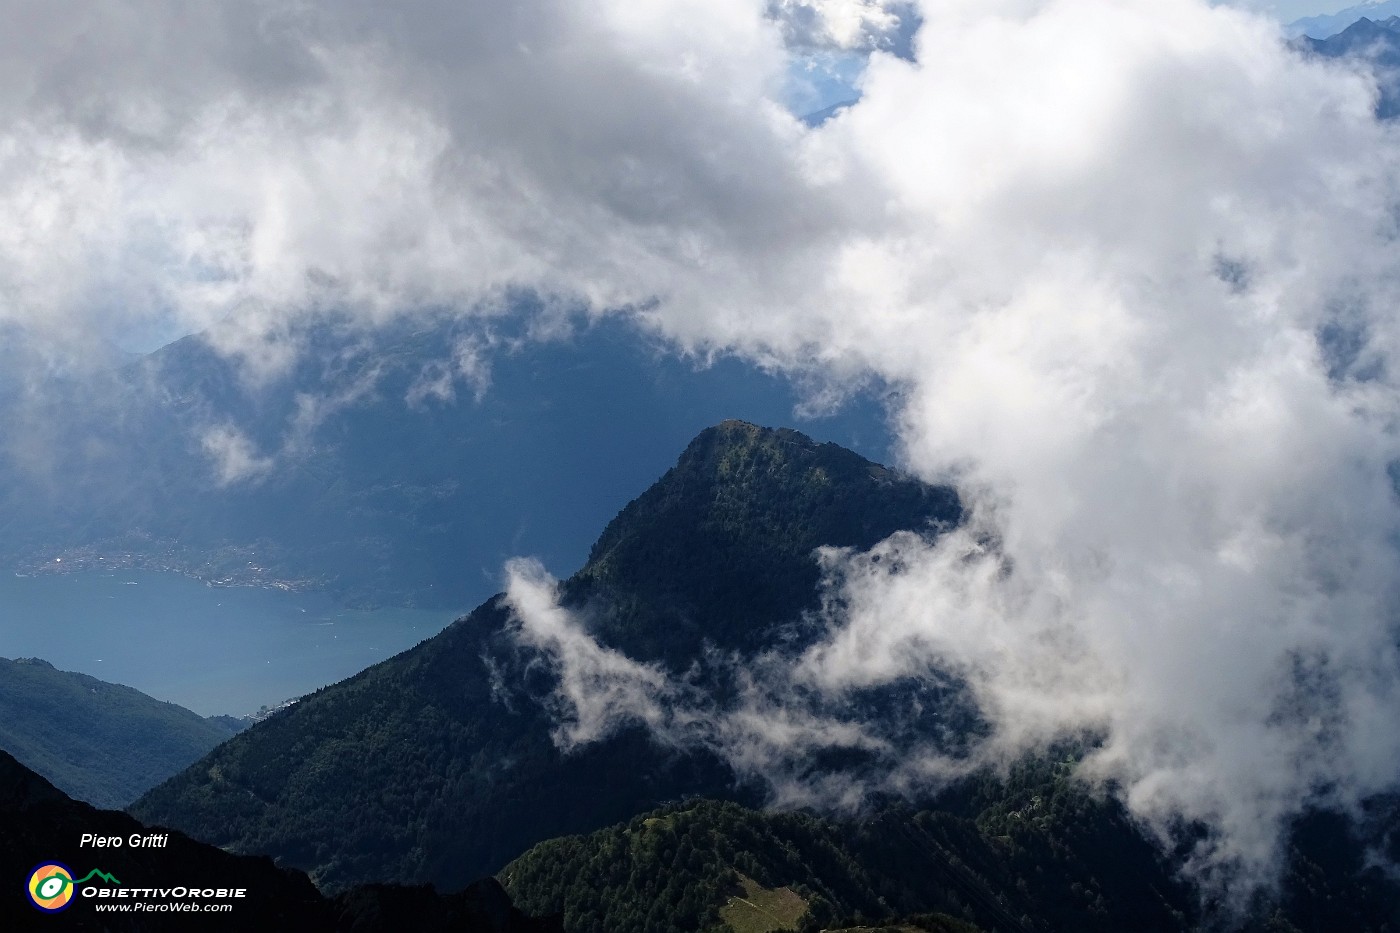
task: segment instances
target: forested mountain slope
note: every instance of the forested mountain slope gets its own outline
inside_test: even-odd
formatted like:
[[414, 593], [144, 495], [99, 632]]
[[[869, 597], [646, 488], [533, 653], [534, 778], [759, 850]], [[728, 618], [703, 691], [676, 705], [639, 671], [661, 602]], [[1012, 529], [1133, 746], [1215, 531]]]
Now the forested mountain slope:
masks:
[[179, 771], [240, 730], [236, 720], [205, 718], [176, 704], [160, 701], [127, 686], [109, 683], [80, 673], [60, 671], [41, 659], [0, 659], [0, 747], [74, 797], [100, 807], [123, 807], [157, 784]]
[[[545, 841], [503, 868], [497, 876], [524, 910], [562, 914], [567, 933], [745, 933], [749, 931], [862, 929], [1016, 933], [1233, 930], [1239, 933], [1384, 933], [1400, 925], [1400, 883], [1379, 864], [1367, 860], [1386, 852], [1384, 840], [1364, 837], [1337, 814], [1312, 813], [1293, 828], [1278, 887], [1259, 891], [1242, 913], [1189, 883], [1178, 858], [1149, 840], [1117, 801], [1075, 781], [1072, 753], [1026, 760], [1002, 776], [984, 774], [963, 782], [921, 810], [897, 805], [849, 819], [806, 812], [759, 813], [732, 803], [696, 800], [671, 805], [597, 832]], [[1392, 837], [1387, 858], [1400, 856]]]
[[[534, 698], [550, 692], [552, 674], [510, 638], [510, 613], [495, 598], [416, 648], [322, 691], [255, 726], [140, 800], [131, 812], [235, 851], [269, 853], [333, 890], [366, 880], [431, 881], [449, 889], [492, 871], [543, 838], [597, 829], [685, 795], [700, 793], [757, 803], [759, 790], [738, 785], [728, 768], [711, 754], [663, 748], [635, 727], [567, 755], [550, 738], [554, 722]], [[699, 434], [666, 476], [624, 509], [602, 534], [586, 567], [562, 587], [566, 605], [588, 606], [601, 638], [637, 657], [684, 663], [707, 643], [737, 650], [756, 645], [788, 628], [817, 603], [818, 568], [812, 552], [821, 545], [868, 547], [900, 528], [933, 532], [960, 517], [956, 494], [889, 471], [834, 445], [816, 443], [796, 432], [728, 422]]]
[[[1241, 915], [1215, 891], [1194, 887], [1185, 866], [1191, 840], [1210, 828], [1183, 825], [1179, 852], [1153, 841], [1112, 795], [1075, 780], [1075, 764], [1094, 738], [996, 774], [975, 774], [932, 798], [902, 803], [874, 800], [858, 816], [760, 812], [765, 789], [741, 785], [717, 756], [659, 745], [643, 728], [628, 728], [566, 754], [555, 747], [546, 699], [557, 685], [558, 670], [512, 637], [512, 612], [499, 597], [412, 650], [316, 694], [240, 735], [142, 799], [132, 812], [240, 852], [270, 853], [333, 891], [367, 880], [432, 881], [449, 890], [492, 870], [529, 912], [562, 914], [570, 933], [856, 929], [990, 931], [1243, 929], [1256, 933], [1400, 930], [1400, 888], [1382, 864], [1400, 861], [1400, 804], [1378, 799], [1363, 827], [1337, 813], [1309, 812], [1291, 828], [1278, 888], [1259, 890]], [[958, 498], [799, 435], [731, 421], [702, 433], [661, 480], [625, 508], [600, 536], [587, 565], [559, 590], [603, 643], [722, 691], [724, 681], [695, 680], [693, 662], [714, 646], [741, 656], [780, 638], [790, 644], [812, 634], [801, 622], [820, 597], [813, 549], [823, 544], [867, 546], [903, 527], [932, 535], [961, 518]]]

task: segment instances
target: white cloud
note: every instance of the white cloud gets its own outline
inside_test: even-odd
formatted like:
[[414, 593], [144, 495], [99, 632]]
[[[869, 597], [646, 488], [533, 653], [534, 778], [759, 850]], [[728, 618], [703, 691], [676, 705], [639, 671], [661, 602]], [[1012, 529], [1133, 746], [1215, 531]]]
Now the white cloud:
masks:
[[[867, 72], [862, 103], [791, 148], [814, 194], [841, 204], [818, 236], [795, 233], [764, 254], [761, 270], [728, 253], [730, 287], [713, 290], [719, 278], [680, 276], [648, 322], [683, 342], [710, 341], [803, 372], [874, 372], [904, 389], [900, 428], [907, 464], [929, 479], [956, 478], [973, 506], [976, 524], [933, 545], [907, 538], [886, 543], [881, 564], [853, 554], [828, 558], [848, 597], [825, 642], [792, 663], [783, 676], [828, 698], [942, 669], [965, 679], [994, 730], [973, 757], [993, 761], [1089, 728], [1108, 736], [1083, 773], [1117, 781], [1133, 811], [1165, 836], [1181, 817], [1205, 821], [1215, 832], [1198, 850], [1194, 869], [1239, 891], [1271, 876], [1286, 821], [1309, 801], [1346, 807], [1393, 784], [1400, 746], [1385, 722], [1400, 713], [1394, 560], [1398, 513], [1386, 466], [1396, 457], [1395, 320], [1394, 209], [1397, 203], [1396, 131], [1371, 119], [1372, 88], [1357, 75], [1295, 58], [1268, 23], [1195, 3], [952, 3], [923, 8], [926, 32], [959, 38], [918, 63], [878, 57]], [[1375, 378], [1333, 377], [1317, 332], [1338, 321], [1363, 335]], [[890, 781], [941, 779], [960, 765], [938, 751], [907, 748]], [[779, 693], [756, 721], [800, 715]], [[896, 553], [904, 573], [885, 571]]]
[[567, 748], [604, 738], [620, 726], [635, 721], [658, 730], [669, 730], [670, 712], [667, 702], [674, 692], [664, 672], [658, 666], [641, 664], [594, 641], [568, 610], [558, 606], [554, 582], [537, 560], [513, 560], [506, 566], [507, 582], [505, 597], [518, 624], [516, 636], [520, 643], [541, 650], [556, 663], [561, 722], [554, 738]]
[[272, 458], [259, 455], [255, 444], [235, 426], [226, 424], [206, 429], [200, 439], [202, 450], [210, 459], [214, 468], [216, 478], [220, 486], [228, 486], [259, 479], [272, 470], [274, 462]]
[[[538, 650], [557, 678], [552, 694], [542, 699], [558, 719], [555, 740], [565, 750], [600, 739], [627, 725], [644, 725], [658, 741], [675, 748], [705, 748], [725, 758], [745, 778], [767, 783], [777, 804], [858, 808], [872, 789], [908, 790], [913, 770], [926, 784], [936, 770], [939, 780], [971, 770], [972, 762], [916, 760], [917, 753], [929, 751], [921, 742], [912, 749], [880, 734], [881, 726], [863, 722], [813, 693], [801, 661], [775, 653], [749, 658], [710, 655], [678, 677], [656, 663], [641, 663], [594, 640], [584, 617], [559, 604], [557, 584], [537, 561], [518, 559], [507, 563], [505, 596], [518, 644]], [[834, 749], [857, 750], [869, 756], [865, 767], [824, 772], [811, 768], [810, 755]], [[736, 702], [722, 706], [702, 683], [715, 674], [734, 683]], [[511, 703], [510, 685], [502, 683], [497, 695], [501, 702]], [[494, 677], [504, 678], [498, 666]]]
[[405, 393], [405, 401], [412, 407], [420, 407], [430, 398], [442, 403], [456, 402], [456, 384], [464, 381], [471, 389], [474, 400], [480, 402], [489, 388], [491, 381], [491, 361], [488, 353], [494, 342], [490, 337], [471, 335], [457, 339], [448, 360], [430, 360], [423, 364], [418, 375]]
[[[1283, 822], [1312, 798], [1345, 805], [1392, 784], [1399, 765], [1394, 541], [1400, 516], [1385, 467], [1397, 457], [1397, 131], [1370, 118], [1375, 91], [1365, 75], [1290, 53], [1273, 23], [1194, 0], [942, 0], [917, 4], [916, 62], [876, 53], [862, 80], [862, 102], [809, 132], [778, 106], [794, 31], [762, 0], [490, 4], [461, 2], [176, 4], [152, 0], [56, 6], [10, 1], [0, 94], [0, 320], [59, 339], [176, 317], [263, 373], [287, 367], [297, 322], [334, 310], [368, 322], [445, 307], [490, 312], [512, 286], [601, 309], [630, 307], [639, 324], [689, 350], [729, 351], [819, 382], [879, 378], [902, 389], [898, 423], [906, 465], [930, 479], [957, 478], [997, 552], [977, 552], [972, 535], [893, 543], [909, 571], [894, 579], [857, 554], [829, 558], [852, 607], [790, 675], [821, 696], [944, 668], [964, 675], [996, 729], [979, 753], [991, 759], [1089, 726], [1108, 735], [1090, 770], [1119, 781], [1134, 812], [1161, 828], [1180, 815], [1218, 828], [1201, 866], [1267, 875]], [[578, 703], [603, 691], [570, 728], [581, 742], [659, 683], [559, 628], [544, 628], [538, 645], [589, 658], [575, 685]], [[894, 7], [870, 3], [779, 4], [779, 12], [807, 11], [822, 43], [875, 46]], [[780, 694], [754, 699], [751, 735], [853, 738]], [[228, 480], [257, 473], [262, 457], [234, 429], [205, 438]], [[1358, 360], [1341, 374], [1315, 336], [1329, 326], [1360, 336]], [[907, 774], [948, 768], [936, 752], [909, 752]], [[619, 669], [637, 689], [608, 692]]]

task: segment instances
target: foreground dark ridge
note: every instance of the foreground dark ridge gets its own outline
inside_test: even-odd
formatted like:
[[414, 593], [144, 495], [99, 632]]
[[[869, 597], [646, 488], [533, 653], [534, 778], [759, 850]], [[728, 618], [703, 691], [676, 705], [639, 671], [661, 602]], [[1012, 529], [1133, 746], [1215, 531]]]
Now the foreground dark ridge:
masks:
[[[679, 797], [700, 794], [757, 803], [759, 790], [737, 785], [729, 769], [712, 755], [665, 750], [633, 728], [565, 757], [551, 741], [552, 721], [535, 700], [552, 685], [506, 635], [509, 613], [496, 598], [416, 648], [322, 691], [238, 736], [134, 804], [132, 813], [235, 851], [270, 854], [334, 891], [366, 880], [430, 881], [451, 889], [495, 870], [534, 843], [561, 834], [596, 829]], [[709, 644], [741, 652], [765, 644], [816, 604], [819, 573], [812, 551], [822, 545], [868, 547], [899, 529], [933, 530], [960, 517], [957, 497], [951, 489], [932, 487], [796, 432], [727, 421], [698, 435], [667, 474], [623, 510], [601, 535], [586, 566], [565, 585], [566, 603], [588, 607], [598, 637], [637, 658], [661, 660], [683, 668]]]
[[[32, 929], [126, 931], [202, 930], [343, 931], [398, 933], [407, 929], [427, 933], [551, 933], [560, 929], [558, 921], [529, 918], [515, 909], [498, 883], [488, 878], [452, 895], [440, 895], [430, 887], [360, 886], [332, 899], [322, 895], [302, 872], [278, 867], [267, 857], [235, 856], [177, 833], [150, 828], [120, 812], [100, 810], [68, 797], [7, 754], [0, 752], [0, 877], [7, 879], [0, 902], [0, 926], [7, 930]], [[245, 897], [209, 900], [234, 905], [229, 913], [97, 913], [97, 903], [176, 903], [182, 899], [154, 895], [131, 898], [77, 897], [64, 912], [46, 917], [29, 902], [24, 882], [37, 866], [51, 861], [65, 865], [85, 878], [94, 868], [120, 884], [96, 874], [88, 887], [114, 892], [120, 889], [245, 889]], [[99, 848], [80, 844], [84, 834], [121, 839], [124, 844]], [[157, 841], [160, 845], [133, 847], [132, 836]]]

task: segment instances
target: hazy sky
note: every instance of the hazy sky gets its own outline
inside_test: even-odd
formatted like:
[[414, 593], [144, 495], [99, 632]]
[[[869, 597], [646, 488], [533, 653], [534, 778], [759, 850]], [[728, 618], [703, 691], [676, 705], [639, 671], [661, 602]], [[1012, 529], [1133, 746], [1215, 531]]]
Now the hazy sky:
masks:
[[1336, 12], [1349, 7], [1358, 5], [1362, 0], [1255, 0], [1251, 2], [1245, 1], [1234, 4], [1246, 8], [1255, 8], [1267, 11], [1285, 23], [1304, 17], [1320, 14]]

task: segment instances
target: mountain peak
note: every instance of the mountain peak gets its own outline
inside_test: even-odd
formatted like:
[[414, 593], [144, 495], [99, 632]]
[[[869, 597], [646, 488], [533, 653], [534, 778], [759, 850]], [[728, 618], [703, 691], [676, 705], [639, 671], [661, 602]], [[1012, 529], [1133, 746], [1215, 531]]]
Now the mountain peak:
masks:
[[[456, 886], [492, 870], [542, 838], [597, 829], [669, 800], [699, 793], [756, 801], [757, 794], [712, 753], [659, 746], [635, 725], [566, 754], [554, 743], [550, 664], [517, 642], [508, 606], [492, 599], [467, 617], [412, 650], [313, 695], [235, 737], [134, 805], [131, 812], [236, 850], [258, 848], [314, 872], [318, 882], [334, 889], [375, 878]], [[961, 516], [957, 495], [792, 431], [728, 420], [698, 434], [664, 476], [623, 509], [600, 536], [585, 567], [561, 587], [560, 598], [589, 625], [594, 636], [639, 660], [660, 660], [674, 670], [705, 662], [707, 643], [724, 652], [747, 652], [813, 638], [805, 613], [821, 599], [817, 547], [866, 547], [901, 529], [931, 532]]]
[[961, 520], [960, 501], [952, 488], [931, 486], [832, 443], [819, 443], [797, 431], [730, 420], [702, 431], [687, 447], [674, 467], [621, 511], [597, 540], [586, 566], [565, 588], [568, 602], [604, 606], [595, 614], [596, 634], [641, 659], [663, 659], [683, 667], [697, 657], [705, 640], [727, 649], [753, 650], [768, 641], [775, 628], [816, 604], [819, 570], [813, 554], [821, 546], [866, 548], [897, 531], [942, 528]]
[[28, 658], [15, 658], [13, 664], [45, 668], [55, 670], [54, 665], [43, 659], [34, 657]]
[[[703, 450], [716, 447], [750, 449], [783, 445], [794, 445], [802, 449], [812, 449], [819, 446], [816, 441], [794, 429], [765, 427], [738, 419], [728, 419], [703, 430], [693, 439], [681, 456], [682, 460], [693, 451]], [[828, 445], [840, 449], [838, 445]]]
[[1363, 16], [1342, 31], [1342, 35], [1350, 34], [1354, 36], [1373, 35], [1389, 31], [1384, 21], [1378, 21]]
[[1372, 2], [1355, 5], [1334, 13], [1321, 14], [1296, 20], [1285, 27], [1291, 36], [1305, 36], [1320, 40], [1337, 35], [1360, 20], [1365, 19], [1374, 22], [1382, 22], [1400, 12], [1400, 0], [1372, 0]]

